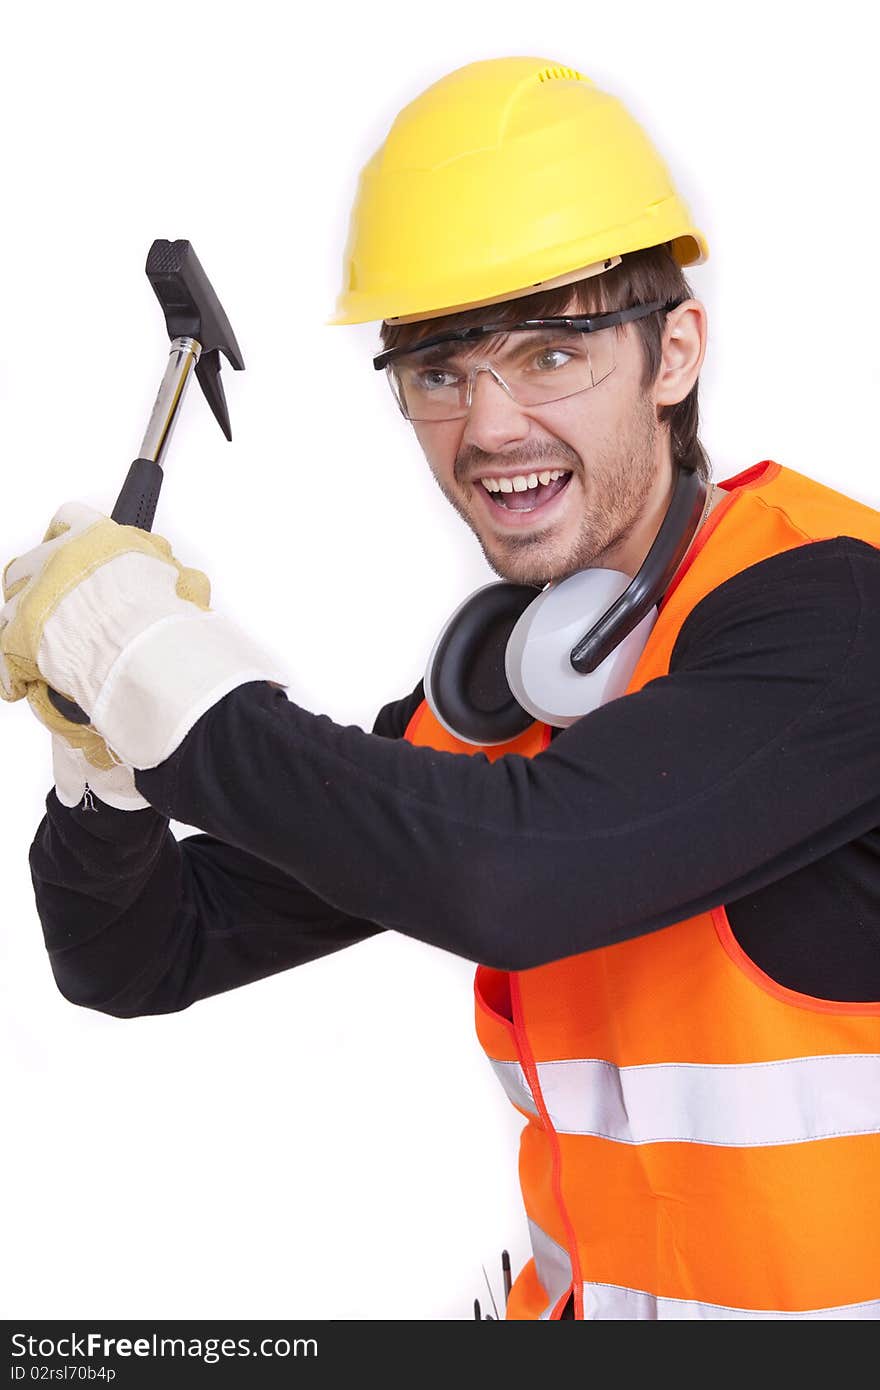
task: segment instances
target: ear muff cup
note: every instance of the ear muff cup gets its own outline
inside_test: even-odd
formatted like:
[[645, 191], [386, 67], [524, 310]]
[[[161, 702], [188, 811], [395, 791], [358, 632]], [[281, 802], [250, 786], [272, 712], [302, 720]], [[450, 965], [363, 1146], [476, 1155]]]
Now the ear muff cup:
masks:
[[438, 721], [462, 741], [480, 745], [503, 743], [514, 739], [534, 722], [534, 716], [522, 708], [513, 696], [505, 672], [505, 656], [508, 640], [521, 615], [541, 591], [535, 587], [502, 581], [484, 586], [468, 597], [451, 616], [438, 638], [428, 662], [425, 678], [425, 699]]

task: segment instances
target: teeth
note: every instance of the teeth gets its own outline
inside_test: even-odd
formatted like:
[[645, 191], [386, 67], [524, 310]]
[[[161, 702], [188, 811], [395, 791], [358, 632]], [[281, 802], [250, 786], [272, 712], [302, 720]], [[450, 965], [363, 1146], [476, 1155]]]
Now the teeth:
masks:
[[[551, 482], [569, 476], [571, 469], [553, 469], [531, 474], [497, 478], [481, 477], [480, 481], [489, 494], [498, 493], [504, 494], [519, 493], [538, 488], [539, 484], [545, 486]], [[534, 504], [520, 510], [531, 511], [541, 504], [536, 498]]]
[[497, 492], [508, 493], [536, 489], [540, 483], [545, 486], [551, 482], [567, 476], [570, 470], [555, 469], [509, 478], [505, 477], [499, 478], [482, 477], [480, 480], [485, 489], [491, 493]]

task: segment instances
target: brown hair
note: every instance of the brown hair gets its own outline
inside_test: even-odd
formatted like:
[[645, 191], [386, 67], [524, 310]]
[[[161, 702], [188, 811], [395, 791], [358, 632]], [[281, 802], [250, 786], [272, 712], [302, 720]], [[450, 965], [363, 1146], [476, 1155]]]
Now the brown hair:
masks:
[[[383, 323], [380, 334], [383, 348], [415, 346], [419, 341], [449, 329], [490, 323], [511, 324], [525, 319], [557, 316], [568, 312], [573, 296], [579, 312], [586, 313], [620, 309], [657, 300], [681, 300], [695, 296], [667, 243], [623, 255], [620, 264], [607, 272], [574, 283], [495, 304], [401, 325]], [[698, 379], [686, 397], [679, 403], [660, 407], [658, 421], [669, 428], [673, 462], [696, 471], [707, 482], [712, 465], [698, 437]], [[659, 311], [629, 325], [637, 332], [643, 352], [642, 390], [651, 388], [660, 366], [665, 314]]]

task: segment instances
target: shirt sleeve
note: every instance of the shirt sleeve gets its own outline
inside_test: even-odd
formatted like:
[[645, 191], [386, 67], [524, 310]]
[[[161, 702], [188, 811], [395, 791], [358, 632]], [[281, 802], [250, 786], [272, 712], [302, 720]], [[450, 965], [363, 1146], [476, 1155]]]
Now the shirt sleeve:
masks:
[[[176, 839], [165, 815], [151, 808], [122, 812], [95, 799], [95, 810], [61, 805], [53, 788], [29, 854], [32, 880], [50, 962], [59, 989], [70, 1001], [121, 1017], [178, 1010], [197, 1000], [301, 964], [367, 938], [382, 929], [376, 922], [350, 918], [269, 862], [205, 833]], [[373, 726], [376, 736], [400, 738], [420, 698], [420, 687], [409, 696], [384, 707]]]
[[157, 810], [192, 824], [289, 875], [349, 919], [372, 921], [497, 969], [525, 969], [651, 931], [774, 883], [880, 823], [880, 553], [856, 539], [840, 538], [797, 548], [752, 566], [703, 598], [681, 628], [668, 675], [581, 718], [534, 759], [445, 753], [371, 735], [308, 712], [266, 683], [244, 684], [209, 709], [166, 763], [135, 775], [138, 788]]

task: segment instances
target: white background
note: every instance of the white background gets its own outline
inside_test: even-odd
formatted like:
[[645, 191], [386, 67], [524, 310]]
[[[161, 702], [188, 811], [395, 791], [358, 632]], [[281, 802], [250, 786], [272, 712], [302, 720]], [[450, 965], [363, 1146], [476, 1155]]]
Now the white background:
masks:
[[[623, 98], [657, 142], [710, 245], [711, 260], [688, 273], [710, 316], [710, 343], [702, 380], [702, 435], [720, 479], [768, 456], [877, 506], [877, 315], [876, 44], [868, 5], [736, 4], [459, 3], [300, 7], [190, 0], [172, 5], [36, 5], [5, 14], [0, 65], [0, 127], [4, 131], [0, 372], [3, 468], [0, 564], [36, 543], [59, 504], [74, 496], [108, 511], [144, 432], [168, 343], [142, 264], [154, 237], [191, 239], [229, 314], [248, 365], [243, 375], [223, 369], [235, 439], [227, 445], [194, 387], [171, 447], [155, 529], [212, 578], [214, 603], [284, 654], [296, 676], [289, 695], [308, 707], [368, 728], [378, 707], [414, 687], [439, 625], [465, 594], [490, 577], [475, 542], [444, 505], [382, 379], [369, 366], [378, 327], [329, 328], [355, 178], [400, 108], [447, 71], [480, 58], [531, 53], [579, 69]], [[519, 1120], [503, 1098], [473, 1036], [470, 964], [393, 935], [171, 1015], [123, 1022], [68, 1005], [55, 990], [34, 908], [27, 857], [51, 781], [48, 737], [24, 703], [0, 707], [2, 901], [3, 1315], [36, 1317], [469, 1319], [487, 1265], [497, 1297], [499, 1253], [507, 1245], [516, 1270], [528, 1255], [515, 1169]]]

